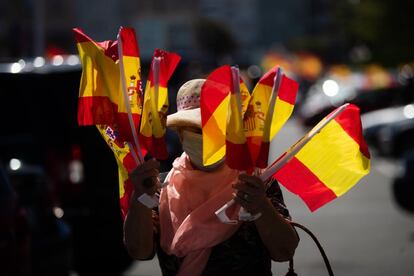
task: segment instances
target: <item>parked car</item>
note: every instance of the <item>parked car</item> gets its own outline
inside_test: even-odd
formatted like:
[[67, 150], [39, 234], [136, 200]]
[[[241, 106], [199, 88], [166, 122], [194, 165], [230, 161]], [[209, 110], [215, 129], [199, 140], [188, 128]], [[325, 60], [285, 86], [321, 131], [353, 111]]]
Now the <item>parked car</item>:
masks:
[[386, 108], [364, 114], [361, 117], [364, 130], [364, 135], [369, 145], [375, 149], [380, 154], [389, 157], [398, 157], [413, 149], [414, 149], [414, 145], [412, 142], [414, 138], [414, 104], [406, 104], [408, 105]]
[[[50, 260], [49, 267], [67, 262], [68, 255], [54, 251], [53, 243], [57, 244], [59, 239], [70, 235], [71, 269], [81, 275], [116, 275], [122, 272], [132, 261], [125, 250], [122, 239], [122, 222], [118, 196], [118, 178], [116, 164], [112, 153], [94, 127], [79, 128], [77, 124], [77, 101], [81, 71], [79, 66], [69, 65], [64, 62], [62, 66], [49, 65], [28, 70], [30, 62], [26, 61], [24, 69], [16, 71], [16, 63], [0, 67], [0, 80], [2, 86], [0, 115], [2, 119], [0, 130], [0, 161], [7, 165], [13, 159], [20, 160], [24, 164], [30, 164], [39, 169], [34, 176], [32, 172], [30, 177], [47, 179], [50, 195], [46, 202], [38, 201], [37, 207], [28, 211], [36, 209], [37, 214], [45, 214], [36, 218], [36, 222], [45, 219], [47, 226], [36, 228], [40, 231], [32, 236], [39, 249], [46, 249], [40, 254], [31, 256], [35, 265], [43, 266], [45, 260]], [[44, 184], [22, 184], [16, 191], [18, 196], [26, 194], [25, 189], [30, 186], [35, 190]], [[13, 172], [13, 182], [23, 178], [29, 182], [27, 178]], [[11, 68], [15, 71], [1, 71], [2, 68]], [[37, 189], [37, 195], [42, 196]], [[62, 218], [57, 218], [55, 212]], [[62, 265], [62, 269], [67, 267]]]
[[414, 151], [411, 151], [404, 154], [400, 162], [400, 166], [401, 168], [399, 174], [395, 179], [393, 183], [393, 194], [395, 199], [399, 206], [410, 213], [414, 213], [414, 203], [413, 199], [414, 195]]
[[345, 80], [338, 78], [332, 78], [328, 76], [321, 79], [311, 86], [299, 108], [298, 112], [299, 118], [305, 126], [313, 126], [336, 107], [341, 105], [347, 102], [357, 104], [360, 108], [362, 113], [389, 107], [408, 104], [414, 101], [414, 90], [412, 81], [401, 84], [396, 82], [389, 86], [379, 88], [375, 87], [371, 88], [367, 88], [360, 84], [363, 80], [364, 76], [356, 73], [351, 75]]

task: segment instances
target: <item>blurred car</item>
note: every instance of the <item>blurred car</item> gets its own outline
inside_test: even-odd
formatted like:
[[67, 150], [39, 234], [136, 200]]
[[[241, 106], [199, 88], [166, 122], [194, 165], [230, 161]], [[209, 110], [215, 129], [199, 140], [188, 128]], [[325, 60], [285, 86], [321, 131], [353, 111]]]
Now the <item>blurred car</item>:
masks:
[[17, 159], [12, 159], [9, 165], [9, 170], [10, 181], [17, 194], [17, 203], [20, 208], [24, 208], [27, 220], [27, 230], [29, 238], [29, 243], [30, 275], [68, 275], [71, 268], [71, 241], [72, 237], [70, 227], [65, 221], [61, 219], [61, 209], [54, 205], [51, 192], [43, 169], [39, 166], [28, 165]]
[[413, 149], [414, 149], [414, 143], [412, 143], [414, 136], [414, 104], [406, 104], [408, 105], [386, 108], [364, 114], [361, 117], [365, 137], [370, 146], [374, 148], [380, 154], [389, 157], [398, 157]]
[[367, 81], [367, 77], [361, 73], [353, 73], [346, 77], [346, 78], [328, 75], [318, 81], [310, 87], [303, 101], [299, 106], [299, 118], [304, 125], [309, 126], [313, 126], [336, 107], [348, 102], [358, 105], [363, 113], [388, 107], [410, 103], [414, 100], [413, 86], [411, 82], [400, 83], [395, 81], [387, 81], [388, 85], [380, 86], [372, 86], [366, 85]]
[[[8, 165], [12, 159], [20, 160], [21, 164], [34, 164], [48, 181], [50, 189], [50, 203], [37, 205], [38, 211], [46, 221], [48, 226], [44, 229], [38, 228], [40, 232], [33, 236], [33, 243], [39, 245], [50, 242], [57, 243], [59, 238], [57, 233], [63, 234], [66, 230], [71, 230], [70, 246], [71, 250], [71, 270], [81, 275], [118, 275], [132, 262], [124, 247], [122, 239], [122, 222], [119, 204], [117, 167], [112, 153], [94, 127], [79, 128], [77, 124], [77, 101], [81, 69], [78, 59], [76, 64], [73, 58], [60, 57], [49, 60], [41, 58], [0, 65], [0, 81], [2, 85], [0, 116], [3, 120], [0, 129], [0, 161]], [[50, 266], [65, 263], [67, 256], [49, 249], [41, 252], [38, 256], [50, 261]], [[55, 234], [43, 235], [46, 228], [53, 230]], [[17, 194], [25, 193], [24, 188], [31, 185], [22, 185]], [[44, 265], [41, 259], [35, 259], [34, 265]], [[67, 229], [61, 222], [67, 222]], [[43, 249], [52, 248], [44, 245]], [[21, 176], [14, 175], [15, 180]], [[40, 184], [32, 184], [33, 187]]]
[[409, 212], [414, 213], [414, 203], [413, 199], [414, 195], [414, 151], [410, 151], [403, 155], [400, 162], [400, 166], [399, 175], [395, 179], [393, 183], [393, 194], [396, 201], [400, 207]]
[[25, 210], [17, 203], [17, 196], [10, 182], [7, 174], [3, 166], [0, 161], [0, 246], [0, 258], [1, 262], [0, 269], [0, 275], [28, 275], [31, 273], [30, 262], [30, 236], [28, 228], [28, 221]]

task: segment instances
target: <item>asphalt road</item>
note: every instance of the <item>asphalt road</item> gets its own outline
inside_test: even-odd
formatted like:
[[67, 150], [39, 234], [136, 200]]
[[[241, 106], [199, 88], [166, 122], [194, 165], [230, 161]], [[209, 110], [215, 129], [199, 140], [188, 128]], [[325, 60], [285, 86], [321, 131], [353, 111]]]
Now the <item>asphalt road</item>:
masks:
[[[336, 276], [363, 275], [381, 276], [396, 275], [414, 275], [414, 214], [409, 214], [401, 210], [396, 204], [391, 193], [392, 183], [392, 177], [395, 172], [395, 163], [373, 156], [371, 173], [363, 179], [345, 195], [328, 204], [312, 214], [299, 198], [287, 191], [284, 191], [285, 201], [294, 220], [306, 226], [314, 232], [323, 246], [330, 260], [334, 272]], [[322, 259], [316, 246], [307, 234], [298, 230], [301, 240], [294, 259], [296, 272], [302, 276], [328, 275]], [[286, 148], [303, 135], [304, 131], [295, 121], [291, 120], [278, 136], [275, 155]], [[124, 275], [133, 276], [150, 276], [161, 275], [156, 259], [151, 261], [135, 262]], [[288, 269], [287, 263], [273, 263], [272, 270], [275, 275], [285, 275]]]

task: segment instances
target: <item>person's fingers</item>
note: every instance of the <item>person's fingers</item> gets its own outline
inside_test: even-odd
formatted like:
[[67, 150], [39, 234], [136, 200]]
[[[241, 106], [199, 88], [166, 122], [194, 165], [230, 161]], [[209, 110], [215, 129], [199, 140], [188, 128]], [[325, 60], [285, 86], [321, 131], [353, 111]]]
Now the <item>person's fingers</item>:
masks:
[[249, 186], [257, 188], [261, 188], [263, 185], [263, 183], [261, 179], [256, 176], [253, 176], [245, 174], [240, 174], [239, 176], [239, 180], [242, 182], [246, 182]]
[[138, 166], [132, 173], [134, 175], [138, 175], [143, 173], [149, 170], [156, 169], [158, 170], [160, 168], [160, 164], [157, 160], [153, 159], [151, 159], [147, 161]]
[[247, 203], [246, 200], [242, 199], [244, 198], [239, 197], [237, 193], [233, 193], [233, 197], [234, 201], [244, 207], [246, 207]]
[[245, 193], [251, 194], [255, 194], [261, 191], [256, 187], [253, 187], [251, 186], [245, 182], [243, 182], [241, 181], [234, 184], [233, 183], [233, 188], [239, 191], [241, 191]]

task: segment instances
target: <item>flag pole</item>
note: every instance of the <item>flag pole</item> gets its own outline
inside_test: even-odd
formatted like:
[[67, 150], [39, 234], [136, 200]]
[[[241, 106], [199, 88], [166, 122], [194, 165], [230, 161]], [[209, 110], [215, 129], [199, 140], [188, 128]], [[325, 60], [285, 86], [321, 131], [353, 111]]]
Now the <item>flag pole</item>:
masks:
[[[138, 160], [135, 160], [138, 165], [144, 162], [144, 160], [140, 145], [138, 139], [136, 128], [134, 124], [133, 118], [130, 105], [127, 89], [126, 82], [124, 67], [123, 56], [123, 50], [122, 45], [123, 47], [121, 36], [120, 34], [122, 30], [122, 27], [121, 27], [117, 37], [118, 43], [118, 52], [120, 68], [121, 79], [122, 87], [123, 94], [126, 107], [131, 130], [133, 137], [134, 142], [137, 149], [138, 156]], [[133, 153], [134, 159], [136, 158], [135, 157]], [[134, 148], [131, 149], [134, 151]]]
[[160, 67], [161, 57], [154, 57], [153, 68], [154, 88], [154, 95], [155, 111], [158, 112], [158, 107], [159, 89], [159, 83]]

